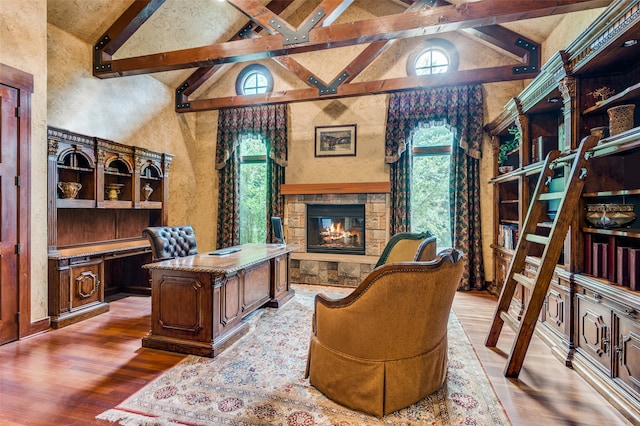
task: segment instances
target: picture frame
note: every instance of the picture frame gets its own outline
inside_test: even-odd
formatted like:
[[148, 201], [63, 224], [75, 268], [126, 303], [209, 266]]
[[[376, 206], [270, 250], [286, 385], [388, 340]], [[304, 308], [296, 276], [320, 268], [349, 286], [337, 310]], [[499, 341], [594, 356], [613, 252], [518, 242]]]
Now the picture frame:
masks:
[[348, 125], [315, 126], [315, 157], [356, 156], [356, 124], [350, 124]]

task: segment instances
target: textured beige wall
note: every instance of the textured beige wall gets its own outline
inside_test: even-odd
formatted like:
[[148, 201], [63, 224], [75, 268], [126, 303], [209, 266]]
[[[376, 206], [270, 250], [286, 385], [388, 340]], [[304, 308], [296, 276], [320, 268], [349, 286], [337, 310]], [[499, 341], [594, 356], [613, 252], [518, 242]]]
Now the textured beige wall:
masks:
[[42, 183], [47, 181], [47, 141], [46, 137], [47, 93], [47, 36], [46, 21], [47, 17], [46, 2], [39, 0], [1, 0], [0, 5], [0, 63], [11, 66], [34, 76], [34, 92], [31, 98], [31, 173], [29, 177], [31, 185], [31, 320], [35, 321], [45, 318], [48, 312], [47, 295], [47, 185]]
[[564, 49], [588, 27], [605, 9], [600, 8], [565, 15], [560, 23], [543, 43], [542, 48], [543, 63], [547, 61], [558, 51]]
[[99, 80], [91, 75], [91, 46], [53, 26], [49, 25], [48, 119], [49, 125], [134, 146], [140, 146], [157, 152], [167, 152], [175, 156], [169, 171], [169, 224], [194, 223], [196, 233], [206, 242], [206, 230], [199, 227], [209, 225], [200, 214], [201, 209], [196, 208], [197, 204], [213, 205], [215, 201], [214, 193], [210, 190], [211, 178], [202, 178], [196, 174], [208, 154], [202, 152], [208, 138], [203, 138], [202, 143], [196, 143], [196, 114], [176, 114], [174, 110], [174, 90], [150, 76], [137, 76]]

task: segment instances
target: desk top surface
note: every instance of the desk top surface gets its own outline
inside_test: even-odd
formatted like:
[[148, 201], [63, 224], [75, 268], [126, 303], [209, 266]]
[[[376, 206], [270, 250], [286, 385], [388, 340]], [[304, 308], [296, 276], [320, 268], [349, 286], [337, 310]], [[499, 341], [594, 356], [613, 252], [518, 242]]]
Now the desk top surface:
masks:
[[75, 247], [61, 248], [48, 254], [48, 259], [61, 259], [88, 256], [94, 256], [108, 254], [114, 254], [131, 251], [150, 252], [151, 250], [150, 243], [145, 239], [132, 239], [134, 240], [118, 241], [80, 245]]
[[205, 252], [194, 255], [161, 261], [144, 265], [143, 268], [155, 270], [166, 270], [215, 273], [220, 274], [226, 274], [234, 272], [282, 255], [298, 249], [299, 245], [264, 244], [260, 243], [253, 243], [233, 247], [241, 250], [232, 253], [221, 255], [209, 254], [215, 252]]

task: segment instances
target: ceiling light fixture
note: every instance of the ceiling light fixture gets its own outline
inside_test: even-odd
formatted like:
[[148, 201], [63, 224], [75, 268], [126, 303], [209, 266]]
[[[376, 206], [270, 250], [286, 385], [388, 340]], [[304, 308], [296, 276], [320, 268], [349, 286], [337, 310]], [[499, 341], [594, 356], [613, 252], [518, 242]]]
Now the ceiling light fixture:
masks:
[[624, 41], [621, 45], [621, 47], [625, 48], [634, 46], [634, 45], [638, 44], [638, 39], [632, 39]]
[[558, 97], [551, 97], [547, 99], [547, 102], [550, 103], [556, 103], [560, 101], [560, 98]]

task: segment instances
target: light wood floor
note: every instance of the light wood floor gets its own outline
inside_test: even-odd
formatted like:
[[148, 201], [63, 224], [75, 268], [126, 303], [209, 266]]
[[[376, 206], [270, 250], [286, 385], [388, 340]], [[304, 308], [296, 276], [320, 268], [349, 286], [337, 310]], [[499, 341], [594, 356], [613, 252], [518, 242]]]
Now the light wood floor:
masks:
[[[150, 297], [131, 296], [111, 303], [110, 312], [77, 324], [5, 345], [0, 347], [0, 425], [70, 425], [109, 424], [93, 420], [96, 415], [116, 405], [181, 360], [183, 355], [149, 349], [141, 347], [141, 338], [149, 331], [150, 311]], [[610, 405], [573, 371], [563, 366], [536, 337], [532, 343], [519, 378], [516, 382], [502, 376], [506, 355], [485, 348], [483, 343], [495, 305], [495, 299], [483, 293], [457, 293], [454, 303], [454, 309], [481, 360], [494, 388], [514, 425], [629, 425]], [[511, 344], [511, 330], [503, 331], [498, 347], [507, 353]]]

